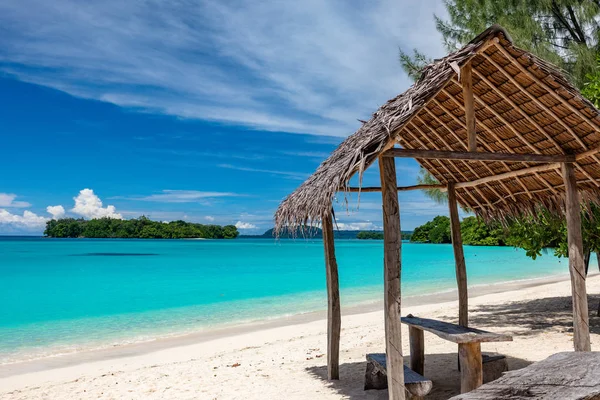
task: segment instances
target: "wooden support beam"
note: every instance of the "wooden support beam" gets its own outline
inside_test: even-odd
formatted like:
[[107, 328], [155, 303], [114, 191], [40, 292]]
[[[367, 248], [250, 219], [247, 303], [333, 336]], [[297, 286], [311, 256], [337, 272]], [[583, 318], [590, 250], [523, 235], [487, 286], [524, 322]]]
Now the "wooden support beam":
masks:
[[[419, 184], [421, 185], [402, 186], [398, 186], [397, 189], [398, 192], [405, 191], [419, 190], [436, 189], [445, 189], [447, 185], [439, 184]], [[349, 187], [345, 188], [340, 188], [339, 191], [352, 192], [381, 192], [381, 187]]]
[[424, 330], [411, 326], [409, 326], [409, 333], [410, 355], [411, 358], [410, 363], [410, 368], [415, 372], [421, 375], [424, 375]]
[[400, 285], [401, 269], [401, 236], [400, 217], [397, 191], [395, 159], [379, 157], [379, 162], [383, 209], [384, 247], [384, 286], [385, 330], [389, 400], [405, 400], [404, 373], [401, 333], [401, 289]]
[[470, 152], [450, 151], [434, 150], [406, 149], [392, 148], [383, 153], [383, 157], [401, 157], [412, 158], [435, 159], [486, 161], [526, 162], [533, 163], [564, 162], [575, 162], [575, 156], [571, 155], [554, 155], [532, 154], [499, 153], [483, 152]]
[[481, 178], [473, 181], [467, 182], [460, 182], [456, 183], [456, 188], [464, 188], [476, 186], [480, 184], [483, 184], [488, 182], [497, 181], [504, 179], [517, 177], [522, 175], [531, 174], [535, 174], [536, 172], [540, 172], [560, 168], [562, 163], [552, 163], [550, 164], [543, 164], [538, 166], [521, 169], [492, 176]]
[[458, 211], [458, 206], [456, 198], [455, 186], [455, 182], [448, 182], [448, 200], [450, 219], [451, 235], [455, 261], [456, 276], [458, 289], [459, 301], [459, 325], [468, 327], [468, 293], [466, 267], [463, 248]]
[[328, 299], [328, 321], [327, 338], [328, 342], [327, 349], [327, 368], [329, 380], [339, 380], [339, 352], [341, 325], [341, 312], [339, 292], [338, 269], [335, 254], [334, 237], [332, 217], [331, 213], [322, 217], [322, 226], [325, 255], [326, 273], [326, 279]]
[[477, 152], [476, 127], [473, 92], [472, 71], [472, 65], [470, 61], [461, 68], [460, 79], [463, 91], [463, 95], [466, 117], [466, 125], [468, 141], [468, 150], [471, 152]]
[[583, 243], [581, 225], [581, 213], [580, 198], [573, 164], [569, 163], [563, 163], [562, 169], [566, 195], [565, 200], [568, 240], [569, 269], [571, 278], [573, 310], [573, 322], [574, 334], [573, 341], [575, 351], [590, 351], [591, 349], [589, 330], [589, 320], [583, 247]]

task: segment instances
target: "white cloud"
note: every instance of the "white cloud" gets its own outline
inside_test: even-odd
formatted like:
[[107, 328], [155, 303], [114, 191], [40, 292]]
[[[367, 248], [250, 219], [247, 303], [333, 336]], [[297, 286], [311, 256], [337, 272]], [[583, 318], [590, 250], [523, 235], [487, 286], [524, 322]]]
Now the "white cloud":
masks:
[[290, 171], [275, 170], [263, 169], [247, 167], [239, 166], [228, 164], [218, 164], [217, 166], [221, 168], [238, 170], [241, 171], [250, 172], [265, 173], [284, 176], [286, 178], [303, 181], [311, 175], [307, 173], [292, 172]]
[[0, 225], [8, 225], [15, 228], [29, 230], [38, 230], [43, 228], [47, 220], [47, 218], [38, 215], [28, 210], [25, 210], [22, 215], [13, 214], [8, 211], [4, 209], [0, 209]]
[[0, 207], [13, 208], [24, 208], [29, 207], [32, 205], [30, 203], [22, 201], [15, 201], [17, 195], [15, 194], [4, 193], [0, 193]]
[[238, 221], [235, 225], [236, 228], [243, 230], [252, 229], [256, 229], [257, 227], [256, 225], [246, 222]]
[[184, 190], [164, 190], [160, 193], [142, 197], [113, 197], [113, 199], [119, 198], [120, 199], [146, 201], [154, 202], [177, 203], [183, 203], [196, 202], [203, 199], [223, 197], [231, 197], [242, 196], [238, 194], [229, 192], [212, 192], [206, 191]]
[[65, 210], [63, 206], [62, 205], [58, 205], [56, 206], [48, 206], [46, 209], [49, 214], [51, 214], [53, 219], [59, 219], [65, 216]]
[[82, 189], [78, 196], [74, 197], [75, 205], [70, 211], [83, 217], [92, 219], [97, 218], [108, 217], [118, 219], [123, 219], [122, 215], [118, 213], [113, 205], [109, 205], [104, 208], [102, 202], [98, 196], [94, 194], [93, 190], [89, 189]]
[[215, 221], [215, 218], [212, 216], [205, 216], [204, 218], [206, 221], [213, 222]]
[[383, 0], [350, 3], [346, 0], [254, 1], [141, 2], [113, 0], [97, 2], [75, 2], [71, 0], [5, 0], [0, 3], [0, 24], [3, 28], [3, 39], [0, 43], [0, 69], [24, 80], [56, 88], [78, 96], [185, 117], [231, 123], [266, 130], [345, 136], [358, 127], [357, 118], [366, 118], [381, 104], [411, 84], [401, 70], [398, 61], [398, 47], [409, 50], [415, 47], [434, 57], [444, 54], [441, 37], [435, 29], [433, 14], [446, 15], [440, 0], [411, 1]]

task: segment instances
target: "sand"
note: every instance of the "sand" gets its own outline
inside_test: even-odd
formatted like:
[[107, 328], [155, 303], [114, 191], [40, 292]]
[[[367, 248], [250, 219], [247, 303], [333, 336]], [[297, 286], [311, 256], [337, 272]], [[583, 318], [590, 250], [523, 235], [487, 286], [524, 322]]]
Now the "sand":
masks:
[[[343, 315], [342, 325], [340, 381], [328, 382], [326, 378], [326, 324], [321, 313], [313, 314], [146, 343], [112, 349], [86, 352], [9, 365], [0, 366], [0, 399], [323, 399], [387, 399], [387, 391], [363, 391], [366, 352], [382, 352], [384, 347], [383, 315], [380, 303], [347, 310]], [[533, 281], [474, 288], [470, 299], [470, 324], [487, 330], [514, 334], [514, 342], [482, 343], [483, 352], [498, 352], [507, 356], [510, 370], [520, 368], [558, 352], [572, 350], [572, 321], [570, 301], [570, 282], [563, 277], [558, 280]], [[456, 345], [429, 334], [425, 334], [425, 375], [434, 381], [434, 389], [427, 399], [446, 399], [459, 392], [459, 374], [457, 367]], [[406, 299], [403, 313], [455, 322], [457, 313], [456, 292], [441, 295]], [[600, 318], [596, 316], [600, 289], [600, 275], [589, 276], [587, 283], [590, 296], [592, 349], [600, 349]], [[403, 332], [404, 353], [408, 355], [408, 334], [405, 326]]]

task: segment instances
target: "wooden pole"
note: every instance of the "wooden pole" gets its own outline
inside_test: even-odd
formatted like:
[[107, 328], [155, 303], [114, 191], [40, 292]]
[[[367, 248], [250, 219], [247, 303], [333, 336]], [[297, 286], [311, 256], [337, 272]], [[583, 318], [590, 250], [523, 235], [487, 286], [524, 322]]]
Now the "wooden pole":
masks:
[[387, 371], [389, 400], [405, 400], [404, 371], [402, 349], [400, 311], [401, 313], [401, 290], [400, 286], [401, 266], [401, 240], [400, 219], [396, 178], [395, 159], [379, 157], [379, 162], [382, 193], [384, 240], [384, 288], [385, 330], [387, 361]]
[[472, 65], [470, 61], [462, 67], [460, 80], [462, 85], [465, 110], [466, 127], [468, 139], [468, 150], [471, 152], [477, 152], [476, 130], [476, 126], [474, 106], [473, 86], [472, 81]]
[[328, 342], [327, 353], [327, 360], [328, 380], [339, 380], [339, 351], [341, 324], [341, 313], [339, 292], [338, 269], [335, 254], [332, 214], [331, 214], [322, 217], [323, 239], [325, 252], [326, 274], [326, 279], [328, 299], [328, 333], [327, 338]]
[[589, 320], [583, 247], [583, 243], [581, 225], [581, 218], [580, 199], [573, 163], [563, 163], [562, 168], [563, 177], [565, 185], [566, 199], [565, 203], [567, 224], [568, 242], [569, 268], [571, 278], [573, 309], [573, 322], [574, 334], [573, 341], [575, 351], [590, 351], [591, 349], [589, 330]]
[[458, 289], [459, 301], [459, 325], [466, 327], [468, 326], [468, 293], [466, 267], [464, 256], [458, 211], [458, 206], [456, 198], [455, 183], [449, 181], [447, 191], [449, 208], [452, 244], [454, 252], [456, 276]]

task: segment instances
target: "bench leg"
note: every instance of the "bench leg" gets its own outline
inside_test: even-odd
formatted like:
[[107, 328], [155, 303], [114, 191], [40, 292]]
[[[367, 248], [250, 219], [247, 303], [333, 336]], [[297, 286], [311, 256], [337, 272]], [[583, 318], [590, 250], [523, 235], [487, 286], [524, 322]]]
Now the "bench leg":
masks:
[[365, 375], [365, 379], [364, 390], [369, 390], [374, 389], [378, 390], [387, 389], [388, 385], [386, 373], [378, 368], [371, 362], [367, 362], [366, 370]]
[[416, 328], [410, 325], [409, 328], [410, 356], [411, 354], [410, 368], [417, 373], [424, 376], [424, 334], [423, 330]]
[[480, 343], [464, 343], [459, 345], [459, 357], [461, 369], [461, 393], [466, 393], [472, 391], [483, 384], [483, 372], [481, 350]]

